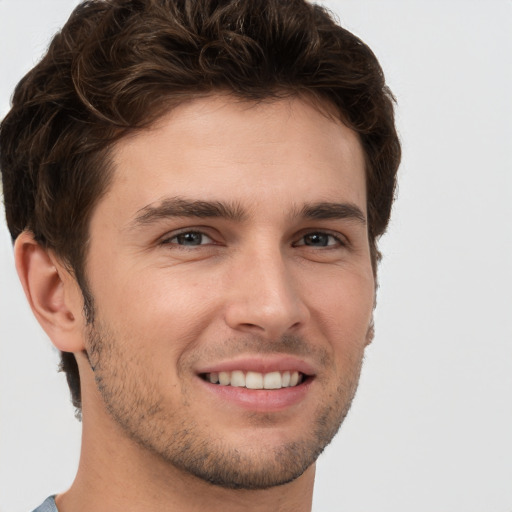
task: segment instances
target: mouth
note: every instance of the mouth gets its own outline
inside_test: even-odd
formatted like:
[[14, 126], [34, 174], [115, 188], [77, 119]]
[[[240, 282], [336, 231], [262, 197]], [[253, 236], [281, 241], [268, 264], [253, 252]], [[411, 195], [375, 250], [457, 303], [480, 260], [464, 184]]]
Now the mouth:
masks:
[[311, 390], [317, 387], [313, 385], [317, 375], [317, 369], [305, 360], [291, 356], [244, 356], [216, 363], [197, 369], [196, 374], [203, 390], [211, 395], [217, 407], [241, 407], [246, 410], [263, 413], [284, 411], [296, 406], [313, 396]]
[[233, 370], [235, 371], [224, 371], [203, 373], [199, 375], [206, 382], [220, 386], [243, 388], [251, 390], [276, 390], [296, 387], [313, 378], [311, 376], [296, 370], [276, 371], [265, 373], [253, 371]]

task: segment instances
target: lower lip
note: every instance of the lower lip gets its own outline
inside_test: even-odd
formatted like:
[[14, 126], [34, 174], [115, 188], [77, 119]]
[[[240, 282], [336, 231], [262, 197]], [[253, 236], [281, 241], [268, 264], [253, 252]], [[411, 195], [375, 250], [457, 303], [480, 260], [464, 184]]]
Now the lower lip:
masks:
[[297, 386], [284, 388], [273, 390], [254, 390], [241, 387], [225, 386], [217, 384], [212, 384], [200, 378], [199, 379], [206, 389], [227, 404], [232, 404], [254, 412], [275, 412], [287, 409], [302, 402], [305, 398], [309, 390], [314, 379], [310, 378]]

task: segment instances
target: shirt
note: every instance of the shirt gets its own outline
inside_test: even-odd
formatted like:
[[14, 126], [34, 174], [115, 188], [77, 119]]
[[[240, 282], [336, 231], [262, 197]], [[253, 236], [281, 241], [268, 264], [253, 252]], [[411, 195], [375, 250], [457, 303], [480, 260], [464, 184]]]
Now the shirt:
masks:
[[32, 512], [58, 512], [58, 510], [55, 503], [55, 496], [50, 496], [38, 507]]

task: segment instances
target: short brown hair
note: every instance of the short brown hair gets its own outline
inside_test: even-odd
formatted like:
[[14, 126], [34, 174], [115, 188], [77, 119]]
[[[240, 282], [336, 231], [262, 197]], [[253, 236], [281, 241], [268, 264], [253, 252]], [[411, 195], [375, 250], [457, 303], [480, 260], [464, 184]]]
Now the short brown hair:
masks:
[[[185, 100], [222, 90], [242, 99], [256, 101], [304, 94], [332, 106], [333, 114], [358, 133], [365, 153], [369, 239], [374, 272], [380, 256], [375, 242], [388, 226], [401, 150], [394, 123], [393, 97], [386, 85], [381, 67], [371, 50], [358, 38], [338, 25], [326, 9], [298, 0], [86, 0], [77, 7], [64, 27], [53, 39], [45, 56], [19, 83], [13, 96], [12, 107], [0, 126], [0, 159], [7, 221], [13, 241], [23, 230], [30, 230], [41, 245], [55, 252], [74, 274], [83, 292], [85, 314], [89, 322], [93, 317], [93, 305], [84, 270], [91, 212], [110, 183], [109, 151], [115, 141], [132, 131], [146, 127], [171, 108]], [[80, 380], [74, 355], [62, 353], [62, 366], [67, 375], [74, 406], [81, 408]]]

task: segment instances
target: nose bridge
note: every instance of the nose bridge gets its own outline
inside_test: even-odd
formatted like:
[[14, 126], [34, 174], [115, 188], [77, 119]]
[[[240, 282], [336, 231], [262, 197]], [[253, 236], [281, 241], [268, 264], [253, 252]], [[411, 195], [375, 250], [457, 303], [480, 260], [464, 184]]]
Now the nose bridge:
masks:
[[257, 250], [243, 252], [238, 260], [231, 279], [230, 284], [232, 291], [230, 302], [227, 306], [227, 323], [234, 329], [256, 332], [270, 337], [279, 336], [297, 328], [307, 319], [307, 309], [300, 296], [300, 289], [287, 260], [279, 244], [266, 243], [259, 244]]

